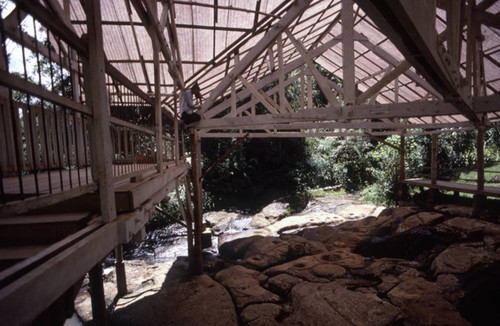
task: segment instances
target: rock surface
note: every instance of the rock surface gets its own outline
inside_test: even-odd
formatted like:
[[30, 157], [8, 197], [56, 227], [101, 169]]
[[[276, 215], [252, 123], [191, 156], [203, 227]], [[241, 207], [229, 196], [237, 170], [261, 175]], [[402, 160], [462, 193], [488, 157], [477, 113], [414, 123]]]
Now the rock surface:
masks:
[[[337, 214], [349, 205], [344, 205], [335, 211], [309, 212], [324, 216], [327, 224], [310, 228], [302, 228], [308, 221], [301, 222], [297, 232], [275, 233], [264, 227], [257, 236], [250, 231], [245, 231], [246, 239], [240, 234], [236, 239], [224, 236], [220, 259], [206, 261], [204, 275], [190, 278], [179, 276], [170, 270], [160, 290], [156, 281], [150, 282], [156, 289], [152, 295], [128, 302], [137, 292], [119, 300], [113, 314], [112, 325], [119, 325], [332, 325], [494, 325], [499, 320], [500, 292], [500, 242], [498, 221], [484, 221], [453, 213], [464, 211], [449, 205], [433, 211], [410, 206], [386, 209], [377, 216], [354, 216], [346, 213], [341, 224], [328, 224], [342, 216]], [[294, 225], [299, 217], [286, 217], [274, 223], [270, 227], [291, 218]], [[149, 292], [138, 286], [139, 293]], [[368, 208], [362, 208], [359, 212], [367, 212]]]

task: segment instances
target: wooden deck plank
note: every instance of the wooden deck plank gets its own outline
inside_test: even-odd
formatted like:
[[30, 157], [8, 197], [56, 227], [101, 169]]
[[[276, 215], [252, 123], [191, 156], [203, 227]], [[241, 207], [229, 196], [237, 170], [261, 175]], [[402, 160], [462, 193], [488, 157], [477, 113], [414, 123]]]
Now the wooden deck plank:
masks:
[[456, 191], [461, 192], [481, 195], [495, 197], [500, 197], [500, 187], [485, 186], [483, 191], [477, 190], [477, 186], [469, 184], [457, 183], [447, 181], [437, 180], [436, 184], [432, 184], [430, 179], [407, 179], [400, 182], [411, 185], [443, 190]]

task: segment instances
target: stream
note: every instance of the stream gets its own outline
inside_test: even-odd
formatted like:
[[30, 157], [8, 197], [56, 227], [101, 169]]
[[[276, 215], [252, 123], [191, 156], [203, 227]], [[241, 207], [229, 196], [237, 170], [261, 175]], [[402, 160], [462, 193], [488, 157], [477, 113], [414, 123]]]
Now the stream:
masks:
[[[124, 258], [127, 260], [142, 260], [149, 264], [175, 261], [178, 256], [187, 256], [188, 252], [187, 243], [187, 233], [185, 228], [179, 224], [174, 224], [164, 228], [154, 230], [147, 233], [146, 239], [141, 242], [128, 244], [124, 248]], [[338, 212], [358, 199], [351, 196], [341, 196], [314, 198], [310, 198], [304, 195], [295, 195], [278, 198], [272, 202], [281, 202], [289, 204], [291, 214], [316, 212], [321, 211], [334, 214]], [[263, 207], [256, 209], [245, 207], [232, 207], [225, 210], [226, 212], [237, 213], [235, 218], [231, 220], [228, 227], [224, 229], [224, 233], [237, 233], [252, 229], [250, 223], [254, 217]], [[204, 250], [204, 254], [209, 256], [218, 254], [218, 236], [212, 235], [212, 247]], [[114, 259], [111, 257], [106, 260], [106, 265], [111, 267], [114, 263]]]

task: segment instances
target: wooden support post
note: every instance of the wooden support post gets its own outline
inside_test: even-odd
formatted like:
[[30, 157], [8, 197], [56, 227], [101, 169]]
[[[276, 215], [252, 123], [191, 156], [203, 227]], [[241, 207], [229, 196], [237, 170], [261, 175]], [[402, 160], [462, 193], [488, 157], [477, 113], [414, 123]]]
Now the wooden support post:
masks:
[[192, 254], [194, 246], [193, 237], [193, 226], [194, 214], [192, 208], [191, 191], [189, 174], [187, 174], [184, 179], [184, 182], [186, 194], [186, 204], [188, 212], [187, 212], [186, 216], [188, 220], [186, 220], [187, 224], [187, 233], [188, 247], [188, 251], [189, 257], [192, 257], [193, 254]]
[[341, 15], [342, 25], [342, 34], [343, 38], [342, 45], [343, 83], [344, 105], [351, 105], [355, 104], [355, 77], [354, 54], [354, 31], [353, 4], [353, 0], [344, 0], [342, 3]]
[[85, 78], [87, 95], [86, 97], [93, 112], [91, 123], [92, 128], [90, 133], [91, 143], [92, 170], [98, 184], [102, 217], [105, 222], [110, 222], [116, 218], [115, 194], [114, 189], [112, 165], [112, 148], [110, 130], [109, 112], [110, 112], [105, 79], [105, 56], [103, 46], [103, 41], [101, 17], [100, 0], [91, 0], [85, 2], [85, 7], [87, 18], [88, 42], [88, 49], [89, 59], [88, 64], [85, 64], [88, 78]]
[[[154, 99], [155, 121], [155, 130], [156, 152], [156, 159], [157, 173], [162, 173], [162, 163], [164, 146], [163, 145], [163, 140], [162, 119], [161, 96], [161, 80], [160, 75], [161, 69], [159, 60], [160, 60], [159, 56], [161, 49], [159, 40], [156, 34], [152, 30], [149, 34], [151, 37], [153, 49], [154, 77]], [[155, 19], [158, 17], [157, 10], [156, 2], [155, 1], [151, 7], [153, 11], [151, 14], [153, 15]]]
[[115, 265], [116, 269], [116, 275], [118, 294], [119, 297], [126, 295], [128, 291], [127, 289], [126, 274], [124, 261], [123, 256], [123, 248], [122, 244], [119, 244], [119, 245], [115, 247], [115, 255], [116, 261]]
[[174, 82], [174, 87], [173, 91], [174, 101], [174, 150], [174, 157], [176, 165], [179, 164], [180, 156], [180, 150], [179, 146], [181, 138], [180, 139], [181, 135], [179, 132], [179, 118], [177, 109], [178, 105], [177, 90], [177, 85], [175, 81]]
[[[433, 134], [431, 140], [431, 183], [432, 185], [436, 185], [437, 181], [438, 169], [438, 161], [437, 157], [438, 151], [438, 136], [437, 134]], [[437, 189], [431, 188], [429, 189], [428, 200], [427, 199], [429, 205], [430, 204], [434, 203]], [[433, 124], [435, 121], [435, 117], [433, 117]]]
[[312, 88], [313, 84], [312, 77], [310, 74], [307, 74], [307, 108], [309, 109], [313, 108], [312, 95]]
[[[484, 145], [485, 127], [481, 125], [478, 129], [477, 140], [477, 145], [476, 143], [477, 151], [477, 191], [484, 191], [484, 181], [485, 183], [484, 174]], [[473, 210], [473, 216], [478, 218], [481, 214], [483, 209], [483, 204], [486, 196], [479, 194], [474, 195]]]
[[108, 321], [107, 317], [106, 306], [104, 291], [102, 276], [102, 268], [100, 262], [89, 271], [89, 290], [91, 297], [92, 311], [94, 324], [97, 325], [104, 326], [108, 325]]
[[305, 74], [304, 69], [305, 71], [305, 67], [303, 64], [300, 69], [300, 108], [301, 110], [305, 108]]
[[398, 196], [400, 200], [404, 200], [406, 196], [405, 185], [403, 182], [405, 179], [405, 156], [406, 152], [405, 147], [405, 137], [403, 132], [400, 137], [400, 152], [399, 150], [400, 156], [399, 178], [398, 191]]
[[190, 269], [192, 274], [197, 275], [202, 274], [203, 270], [202, 241], [202, 221], [203, 209], [201, 175], [201, 140], [199, 134], [195, 129], [190, 132], [191, 148], [191, 158], [193, 179], [194, 205], [194, 246], [190, 260]]

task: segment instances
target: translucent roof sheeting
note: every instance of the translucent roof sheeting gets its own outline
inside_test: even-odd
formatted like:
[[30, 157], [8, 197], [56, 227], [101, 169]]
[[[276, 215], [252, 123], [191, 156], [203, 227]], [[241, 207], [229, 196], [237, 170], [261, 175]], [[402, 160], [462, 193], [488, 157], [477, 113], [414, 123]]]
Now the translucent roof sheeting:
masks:
[[[237, 61], [242, 59], [287, 12], [294, 0], [248, 0], [244, 1], [230, 0], [170, 0], [151, 2], [156, 4], [157, 15], [164, 37], [179, 65], [183, 80], [188, 87], [196, 81], [201, 87], [205, 99], [232, 69]], [[151, 38], [130, 0], [101, 0], [105, 49], [107, 60], [133, 82], [146, 92], [150, 91], [154, 71]], [[313, 60], [338, 78], [343, 79], [342, 41], [333, 42], [342, 39], [341, 0], [314, 0], [287, 28], [309, 50], [331, 42], [332, 46]], [[355, 2], [353, 7], [354, 25], [355, 84], [357, 92], [364, 92], [381, 80], [386, 74], [406, 59], [399, 50]], [[382, 87], [374, 100], [378, 103], [401, 103], [442, 99], [441, 95], [435, 90], [412, 68], [403, 73], [395, 80]], [[481, 53], [484, 64], [484, 95], [497, 94], [500, 89], [500, 31], [496, 25], [482, 24], [480, 29], [483, 39]], [[269, 50], [264, 50], [240, 76], [251, 82], [258, 81], [278, 68], [269, 62], [270, 57], [277, 63], [278, 47], [275, 42]], [[86, 33], [85, 13], [79, 1], [69, 1], [71, 22], [79, 35]], [[282, 33], [283, 47], [283, 62], [285, 66], [300, 58], [300, 54], [286, 35]], [[171, 103], [172, 99], [167, 97], [174, 91], [174, 81], [165, 64], [161, 71], [162, 88], [161, 92], [166, 97], [165, 102]], [[445, 33], [447, 16], [441, 6], [448, 1], [440, 0], [436, 12], [436, 33]], [[462, 74], [465, 74], [467, 28], [465, 28], [460, 62]], [[487, 13], [498, 16], [500, 5], [498, 1], [487, 8]], [[244, 87], [240, 80], [236, 80], [236, 89]], [[228, 96], [232, 90], [228, 87], [222, 95]], [[161, 62], [165, 63], [165, 58], [161, 54]], [[59, 0], [61, 6], [66, 2]], [[498, 120], [497, 114], [492, 117]]]

